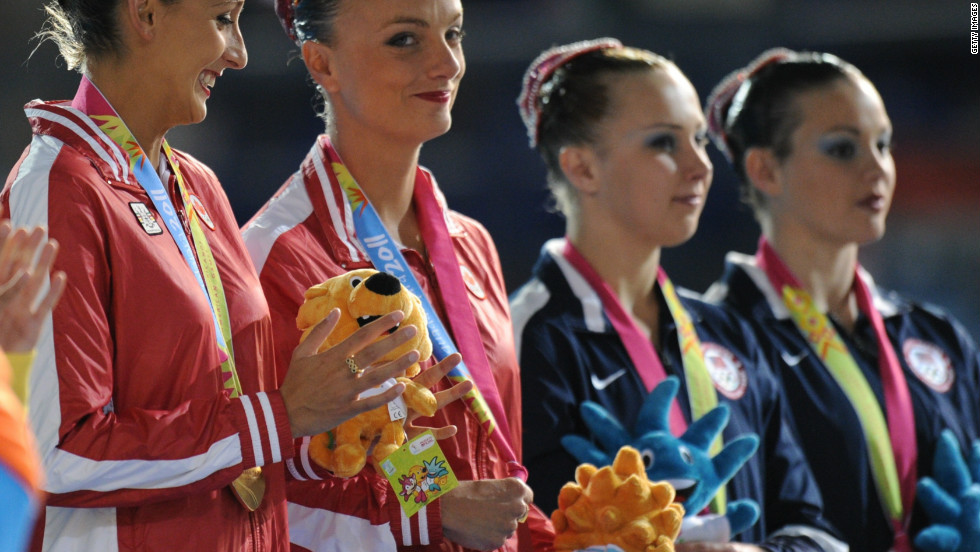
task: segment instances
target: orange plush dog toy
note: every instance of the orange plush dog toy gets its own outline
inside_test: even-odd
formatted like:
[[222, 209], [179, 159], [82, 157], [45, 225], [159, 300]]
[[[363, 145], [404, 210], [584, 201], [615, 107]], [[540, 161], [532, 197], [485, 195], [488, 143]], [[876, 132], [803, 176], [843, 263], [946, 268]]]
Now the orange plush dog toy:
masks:
[[[315, 325], [324, 319], [333, 308], [340, 308], [341, 316], [335, 328], [321, 346], [320, 352], [338, 344], [362, 326], [390, 312], [401, 310], [406, 315], [401, 324], [412, 324], [419, 330], [415, 338], [392, 351], [379, 362], [391, 361], [414, 348], [419, 352], [421, 361], [431, 357], [432, 347], [426, 327], [426, 316], [420, 300], [402, 285], [395, 276], [372, 269], [359, 269], [337, 276], [308, 289], [297, 316], [297, 327], [304, 332], [302, 337], [303, 341]], [[366, 463], [368, 448], [378, 439], [371, 456], [378, 462], [396, 450], [406, 441], [402, 419], [392, 420], [387, 405], [351, 418], [332, 430], [312, 437], [309, 454], [319, 465], [342, 477], [350, 477], [361, 471]], [[400, 377], [407, 387], [402, 397], [408, 408], [427, 416], [434, 415], [436, 408], [436, 398], [430, 390], [405, 377]], [[407, 370], [407, 376], [413, 377], [421, 371], [417, 363]]]
[[640, 453], [632, 447], [624, 446], [619, 451], [612, 465], [598, 469], [590, 464], [580, 464], [576, 470], [576, 481], [565, 484], [559, 493], [557, 510], [553, 512], [551, 518], [556, 534], [554, 543], [556, 550], [604, 549], [609, 545], [615, 545], [627, 552], [673, 552], [675, 540], [679, 534], [684, 513], [683, 507], [674, 502], [675, 491], [667, 482], [650, 482]]

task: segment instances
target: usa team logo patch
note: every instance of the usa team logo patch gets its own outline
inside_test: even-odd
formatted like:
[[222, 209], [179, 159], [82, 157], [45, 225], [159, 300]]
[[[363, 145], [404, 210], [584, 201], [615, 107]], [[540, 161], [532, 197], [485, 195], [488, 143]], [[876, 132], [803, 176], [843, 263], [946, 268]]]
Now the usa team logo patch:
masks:
[[702, 350], [707, 369], [717, 391], [729, 399], [737, 400], [744, 396], [748, 386], [747, 374], [744, 367], [738, 358], [726, 348], [713, 343], [702, 343]]
[[472, 272], [467, 266], [460, 264], [460, 267], [462, 278], [468, 290], [477, 298], [481, 300], [486, 299], [486, 294], [480, 283]]
[[951, 362], [946, 353], [934, 344], [916, 339], [907, 339], [903, 345], [903, 352], [906, 362], [910, 369], [921, 381], [934, 390], [941, 393], [945, 393], [952, 387], [955, 377]]
[[145, 204], [141, 202], [132, 202], [128, 204], [135, 215], [137, 220], [148, 235], [158, 235], [163, 233], [162, 227], [158, 223], [153, 214]]

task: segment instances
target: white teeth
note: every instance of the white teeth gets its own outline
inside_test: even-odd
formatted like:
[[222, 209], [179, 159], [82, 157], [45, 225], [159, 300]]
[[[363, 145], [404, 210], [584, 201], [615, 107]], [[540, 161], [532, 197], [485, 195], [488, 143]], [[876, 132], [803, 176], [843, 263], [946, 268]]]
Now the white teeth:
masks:
[[199, 82], [204, 86], [208, 88], [212, 88], [216, 81], [216, 77], [214, 73], [208, 72], [203, 72], [199, 78]]

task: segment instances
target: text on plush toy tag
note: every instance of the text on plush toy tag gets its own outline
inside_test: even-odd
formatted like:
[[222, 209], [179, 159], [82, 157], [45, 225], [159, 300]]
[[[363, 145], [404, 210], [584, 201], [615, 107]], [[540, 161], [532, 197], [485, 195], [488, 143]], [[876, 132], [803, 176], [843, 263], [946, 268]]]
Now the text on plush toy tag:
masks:
[[[404, 400], [400, 395], [387, 404], [389, 415], [389, 420], [394, 421], [407, 418], [407, 408]], [[376, 387], [362, 392], [359, 396], [361, 399], [380, 394], [392, 387], [398, 382], [394, 379], [389, 379]]]
[[380, 464], [381, 468], [389, 482], [400, 498], [400, 503], [407, 516], [411, 517], [423, 507], [458, 485], [458, 481], [431, 431], [427, 431], [407, 442], [395, 452], [384, 459]]

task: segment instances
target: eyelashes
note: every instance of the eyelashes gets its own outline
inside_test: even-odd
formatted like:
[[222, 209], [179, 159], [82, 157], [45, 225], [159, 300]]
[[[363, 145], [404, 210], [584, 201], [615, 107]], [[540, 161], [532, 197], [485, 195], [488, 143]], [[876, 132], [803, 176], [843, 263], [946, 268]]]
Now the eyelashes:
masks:
[[[821, 139], [818, 143], [819, 151], [825, 155], [834, 159], [845, 161], [853, 160], [859, 154], [859, 144], [858, 140], [848, 137], [837, 137], [833, 136]], [[888, 153], [893, 149], [891, 134], [882, 137], [875, 143], [875, 147], [879, 153]]]
[[677, 142], [675, 136], [672, 134], [661, 134], [650, 137], [647, 141], [647, 146], [653, 149], [666, 152], [672, 152], [676, 150]]
[[[670, 153], [674, 152], [678, 149], [679, 137], [674, 133], [669, 132], [654, 135], [649, 138], [646, 142], [647, 147], [660, 151]], [[694, 135], [694, 142], [698, 148], [704, 149], [708, 145], [709, 139], [706, 131], [700, 131]]]
[[[420, 43], [420, 38], [416, 33], [410, 32], [399, 32], [386, 41], [386, 45], [401, 48], [416, 46]], [[466, 35], [465, 31], [458, 27], [452, 27], [445, 34], [445, 41], [451, 45], [458, 45]]]

